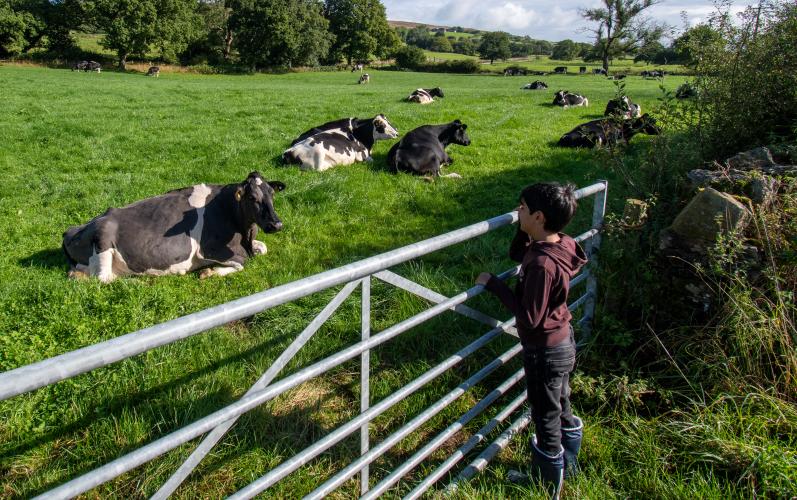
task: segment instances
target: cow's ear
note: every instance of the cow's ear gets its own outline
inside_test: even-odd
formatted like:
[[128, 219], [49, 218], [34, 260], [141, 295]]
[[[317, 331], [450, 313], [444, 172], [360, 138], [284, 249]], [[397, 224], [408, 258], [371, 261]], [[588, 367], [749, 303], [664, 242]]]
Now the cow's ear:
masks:
[[285, 184], [279, 181], [268, 181], [268, 184], [277, 192], [282, 191], [286, 188]]
[[461, 124], [461, 127], [460, 127], [463, 131], [467, 129], [467, 124]]
[[239, 185], [236, 189], [234, 195], [236, 202], [240, 202], [244, 194], [245, 189], [243, 186]]

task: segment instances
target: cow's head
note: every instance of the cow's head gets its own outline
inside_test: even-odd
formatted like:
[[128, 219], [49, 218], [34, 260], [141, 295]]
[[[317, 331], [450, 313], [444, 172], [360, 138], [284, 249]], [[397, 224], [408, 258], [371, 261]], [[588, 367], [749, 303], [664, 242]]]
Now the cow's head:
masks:
[[560, 90], [555, 93], [553, 104], [561, 104], [566, 102], [565, 97], [568, 92], [568, 91], [564, 90]]
[[467, 125], [463, 123], [457, 119], [449, 124], [449, 133], [450, 143], [466, 146], [469, 146], [471, 142], [466, 132]]
[[278, 181], [267, 181], [256, 171], [249, 174], [246, 180], [237, 186], [234, 196], [245, 224], [255, 223], [264, 231], [268, 233], [281, 230], [283, 226], [282, 222], [276, 213], [273, 205], [274, 193], [285, 189], [285, 184]]
[[641, 117], [634, 119], [631, 126], [633, 130], [637, 133], [642, 133], [650, 135], [658, 135], [660, 132], [660, 128], [656, 124], [656, 120], [647, 113], [644, 113]]
[[399, 134], [396, 128], [394, 128], [383, 114], [378, 114], [373, 120], [374, 136], [374, 140], [390, 139], [397, 138]]
[[442, 90], [439, 86], [435, 88], [429, 90], [429, 94], [434, 97], [436, 96], [437, 97], [444, 98], [444, 95]]

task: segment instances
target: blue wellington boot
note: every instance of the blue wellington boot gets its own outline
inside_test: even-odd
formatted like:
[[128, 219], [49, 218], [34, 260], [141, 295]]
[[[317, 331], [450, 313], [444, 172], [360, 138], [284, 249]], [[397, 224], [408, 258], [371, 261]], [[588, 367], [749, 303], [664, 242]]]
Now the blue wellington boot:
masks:
[[540, 481], [547, 490], [552, 500], [558, 500], [562, 486], [564, 477], [564, 468], [565, 464], [564, 459], [565, 450], [561, 448], [559, 453], [555, 455], [550, 455], [540, 450], [537, 446], [536, 435], [532, 439], [532, 459], [531, 476], [533, 480]]
[[580, 471], [577, 458], [581, 445], [583, 434], [583, 421], [578, 417], [574, 417], [578, 424], [576, 427], [569, 428], [561, 427], [562, 439], [562, 446], [564, 449], [564, 461], [565, 467], [564, 478], [574, 478]]

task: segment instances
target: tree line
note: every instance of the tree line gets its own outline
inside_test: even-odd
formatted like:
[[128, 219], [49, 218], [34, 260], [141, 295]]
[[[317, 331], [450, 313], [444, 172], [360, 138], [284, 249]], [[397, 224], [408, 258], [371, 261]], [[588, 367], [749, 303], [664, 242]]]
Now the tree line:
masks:
[[115, 53], [119, 67], [124, 68], [129, 58], [156, 59], [170, 63], [242, 66], [252, 68], [332, 65], [395, 57], [402, 67], [417, 67], [425, 58], [421, 49], [475, 55], [492, 61], [534, 55], [546, 55], [558, 60], [602, 61], [605, 69], [614, 58], [627, 57], [656, 64], [689, 64], [692, 40], [701, 40], [709, 44], [719, 35], [705, 24], [690, 28], [666, 47], [660, 42], [667, 27], [644, 20], [643, 12], [659, 0], [602, 0], [602, 6], [580, 11], [583, 18], [596, 24], [594, 44], [566, 39], [555, 43], [502, 32], [484, 32], [456, 27], [449, 32], [442, 28], [429, 29], [425, 26], [391, 28], [387, 22], [385, 8], [379, 0], [0, 0], [0, 57], [11, 57], [38, 49], [66, 57], [80, 55], [73, 34], [78, 32], [103, 33], [100, 44]]
[[115, 53], [119, 67], [124, 68], [129, 58], [143, 59], [154, 53], [159, 60], [186, 64], [243, 65], [253, 69], [280, 66], [311, 66], [389, 57], [402, 43], [397, 33], [388, 25], [384, 5], [378, 0], [11, 0], [0, 0], [0, 57], [14, 56], [39, 49], [66, 56], [77, 53], [74, 32], [102, 33], [101, 45]]

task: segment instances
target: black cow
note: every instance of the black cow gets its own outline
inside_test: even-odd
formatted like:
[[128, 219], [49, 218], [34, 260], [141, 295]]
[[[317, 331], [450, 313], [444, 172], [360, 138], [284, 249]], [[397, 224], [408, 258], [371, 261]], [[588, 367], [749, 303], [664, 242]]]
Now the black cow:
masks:
[[[395, 171], [402, 171], [425, 176], [429, 178], [441, 176], [440, 172], [443, 165], [447, 165], [453, 162], [444, 149], [451, 143], [466, 146], [470, 145], [470, 140], [466, 133], [467, 126], [459, 120], [455, 120], [447, 124], [421, 126], [409, 132], [389, 150], [387, 161], [389, 166]], [[460, 178], [459, 174], [450, 173], [442, 176]]]
[[509, 67], [504, 70], [504, 76], [525, 76], [527, 73], [526, 69], [515, 67]]
[[636, 118], [641, 116], [641, 106], [632, 102], [626, 95], [618, 99], [613, 99], [608, 102], [603, 116], [613, 116], [618, 118], [627, 119]]
[[259, 228], [268, 233], [279, 231], [284, 226], [274, 210], [273, 201], [275, 192], [284, 190], [285, 185], [277, 181], [267, 181], [257, 172], [252, 172], [243, 182], [225, 185], [199, 185], [171, 191], [162, 195], [139, 201], [121, 208], [112, 208], [83, 225], [69, 228], [64, 234], [62, 247], [70, 266], [69, 277], [94, 276], [107, 283], [122, 275], [157, 275], [180, 274], [204, 268], [199, 277], [221, 276], [241, 270], [247, 258], [267, 253], [267, 245], [255, 239]]
[[584, 66], [580, 67], [579, 68], [579, 73], [581, 74], [585, 74], [587, 70], [587, 67], [582, 67]]
[[87, 71], [87, 69], [89, 62], [84, 60], [85, 61], [80, 61], [75, 63], [72, 67], [72, 71]]
[[553, 71], [557, 74], [566, 74], [567, 72], [567, 67], [565, 66], [558, 66], [560, 67], [555, 67]]
[[651, 135], [656, 135], [660, 133], [660, 129], [656, 125], [655, 119], [644, 113], [641, 117], [630, 120], [619, 121], [612, 119], [605, 119], [594, 120], [580, 125], [562, 136], [557, 143], [562, 147], [583, 147], [588, 148], [614, 145], [621, 141], [627, 143], [636, 133], [643, 133]]
[[676, 98], [680, 99], [684, 99], [696, 97], [698, 96], [697, 90], [691, 83], [685, 82], [677, 88], [675, 95]]
[[101, 71], [101, 64], [95, 61], [88, 61], [88, 63], [85, 68], [85, 71], [95, 71], [98, 73], [102, 72]]
[[597, 75], [601, 75], [605, 76], [607, 75], [607, 71], [603, 68], [594, 68], [593, 70], [593, 74]]
[[148, 69], [147, 76], [150, 76], [159, 77], [160, 69], [158, 66], [152, 66]]
[[407, 97], [407, 101], [420, 103], [421, 104], [428, 104], [434, 101], [434, 97], [438, 97], [443, 98], [444, 96], [442, 89], [439, 87], [430, 89], [426, 89], [420, 88], [415, 90]]
[[549, 87], [543, 82], [538, 80], [531, 83], [526, 84], [525, 86], [520, 89], [539, 90], [546, 89]]
[[649, 71], [645, 70], [647, 71], [643, 71], [639, 74], [644, 78], [663, 78], [664, 76], [664, 71], [662, 70], [651, 70]]
[[555, 95], [553, 102], [553, 104], [567, 108], [571, 106], [589, 106], [589, 102], [587, 98], [581, 95], [570, 92], [566, 90], [560, 90]]
[[283, 161], [288, 164], [298, 164], [302, 170], [322, 171], [338, 165], [349, 165], [357, 161], [371, 161], [371, 151], [376, 140], [398, 138], [398, 132], [389, 122], [385, 116], [380, 114], [373, 118], [367, 119], [348, 118], [326, 123], [307, 131], [298, 137], [283, 154]]

